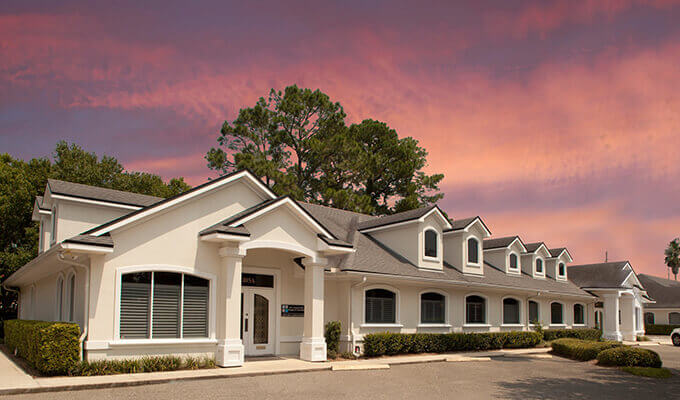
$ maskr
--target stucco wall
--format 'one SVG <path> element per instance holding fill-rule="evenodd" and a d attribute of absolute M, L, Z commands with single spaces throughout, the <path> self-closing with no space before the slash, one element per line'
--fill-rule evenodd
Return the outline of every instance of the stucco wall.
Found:
<path fill-rule="evenodd" d="M 64 241 L 63 240 L 77 235 L 92 228 L 129 213 L 133 211 L 128 209 L 95 205 L 73 202 L 65 200 L 60 200 L 55 202 L 57 209 L 56 242 Z"/>
<path fill-rule="evenodd" d="M 412 263 L 415 265 L 419 265 L 419 243 L 420 227 L 417 222 L 392 228 L 371 232 L 369 234 L 398 253 L 402 255 Z"/>
<path fill-rule="evenodd" d="M 648 308 L 643 310 L 643 313 L 650 313 L 650 312 L 654 314 L 654 324 L 669 324 L 669 313 L 673 312 L 680 313 L 680 308 L 656 309 L 650 309 Z M 644 321 L 644 315 L 643 318 Z"/>

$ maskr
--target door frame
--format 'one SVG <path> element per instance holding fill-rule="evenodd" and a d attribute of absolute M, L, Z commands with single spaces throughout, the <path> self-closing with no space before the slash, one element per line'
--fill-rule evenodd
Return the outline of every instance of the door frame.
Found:
<path fill-rule="evenodd" d="M 280 330 L 281 290 L 281 269 L 270 267 L 264 267 L 248 265 L 242 265 L 242 273 L 251 273 L 268 275 L 272 275 L 274 278 L 274 288 L 263 288 L 251 287 L 254 289 L 261 289 L 270 290 L 273 292 L 274 304 L 274 322 L 273 355 L 280 355 L 280 345 L 281 341 Z M 241 287 L 241 294 L 244 288 L 252 288 L 250 287 Z"/>
<path fill-rule="evenodd" d="M 244 308 L 244 312 L 249 313 L 249 324 L 248 336 L 253 340 L 254 325 L 254 302 L 255 296 L 260 296 L 266 299 L 268 303 L 268 330 L 267 334 L 268 340 L 266 344 L 267 350 L 257 350 L 257 346 L 262 345 L 249 342 L 247 345 L 245 342 L 246 336 L 244 332 L 243 336 L 244 348 L 246 356 L 263 356 L 275 354 L 275 327 L 274 316 L 276 303 L 275 294 L 273 288 L 253 287 L 247 287 L 242 289 L 242 297 L 248 304 L 248 309 Z"/>

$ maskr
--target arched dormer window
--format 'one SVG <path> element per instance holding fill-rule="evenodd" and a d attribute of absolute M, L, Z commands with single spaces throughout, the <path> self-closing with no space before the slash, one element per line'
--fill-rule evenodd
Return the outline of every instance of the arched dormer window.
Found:
<path fill-rule="evenodd" d="M 541 274 L 543 273 L 543 261 L 541 258 L 537 258 L 536 261 L 536 273 Z"/>
<path fill-rule="evenodd" d="M 515 253 L 511 253 L 509 257 L 509 269 L 515 270 L 518 269 L 518 257 Z"/>
<path fill-rule="evenodd" d="M 566 272 L 565 264 L 560 262 L 558 266 L 558 275 L 561 276 L 565 276 Z"/>
<path fill-rule="evenodd" d="M 479 262 L 479 243 L 477 239 L 475 238 L 469 238 L 467 242 L 468 250 L 468 261 L 469 263 L 478 264 Z"/>
<path fill-rule="evenodd" d="M 438 256 L 438 233 L 433 229 L 427 229 L 424 233 L 424 254 L 426 257 L 437 258 Z"/>

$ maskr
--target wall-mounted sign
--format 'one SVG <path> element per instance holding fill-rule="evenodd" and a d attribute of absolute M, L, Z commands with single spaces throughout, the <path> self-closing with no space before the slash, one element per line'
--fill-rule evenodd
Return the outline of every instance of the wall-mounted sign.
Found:
<path fill-rule="evenodd" d="M 256 287 L 260 287 L 273 288 L 274 286 L 274 277 L 271 275 L 258 274 L 248 273 L 242 273 L 242 286 Z"/>
<path fill-rule="evenodd" d="M 281 304 L 281 316 L 284 317 L 303 317 L 304 315 L 304 305 L 285 304 Z"/>

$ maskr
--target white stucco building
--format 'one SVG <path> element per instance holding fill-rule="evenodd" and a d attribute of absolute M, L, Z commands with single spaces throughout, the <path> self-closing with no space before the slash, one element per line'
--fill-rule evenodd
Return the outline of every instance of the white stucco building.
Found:
<path fill-rule="evenodd" d="M 215 356 L 218 366 L 240 366 L 246 356 L 288 354 L 312 361 L 326 360 L 324 323 L 334 319 L 342 322 L 341 350 L 361 351 L 363 335 L 374 332 L 489 332 L 530 329 L 535 320 L 549 328 L 591 327 L 603 323 L 605 336 L 616 339 L 630 338 L 642 332 L 639 309 L 646 300 L 643 289 L 629 265 L 630 273 L 613 288 L 586 280 L 586 284 L 572 280 L 574 273 L 579 277 L 610 268 L 606 265 L 566 268 L 573 260 L 566 248 L 549 248 L 543 243 L 523 243 L 519 237 L 494 238 L 480 217 L 447 219 L 436 205 L 380 218 L 278 197 L 248 171 L 241 171 L 210 181 L 176 197 L 164 199 L 52 180 L 35 204 L 34 219 L 40 222 L 40 254 L 7 279 L 2 285 L 20 292 L 19 318 L 74 321 L 81 325 L 84 356 L 88 359 L 115 358 L 162 354 Z"/>

